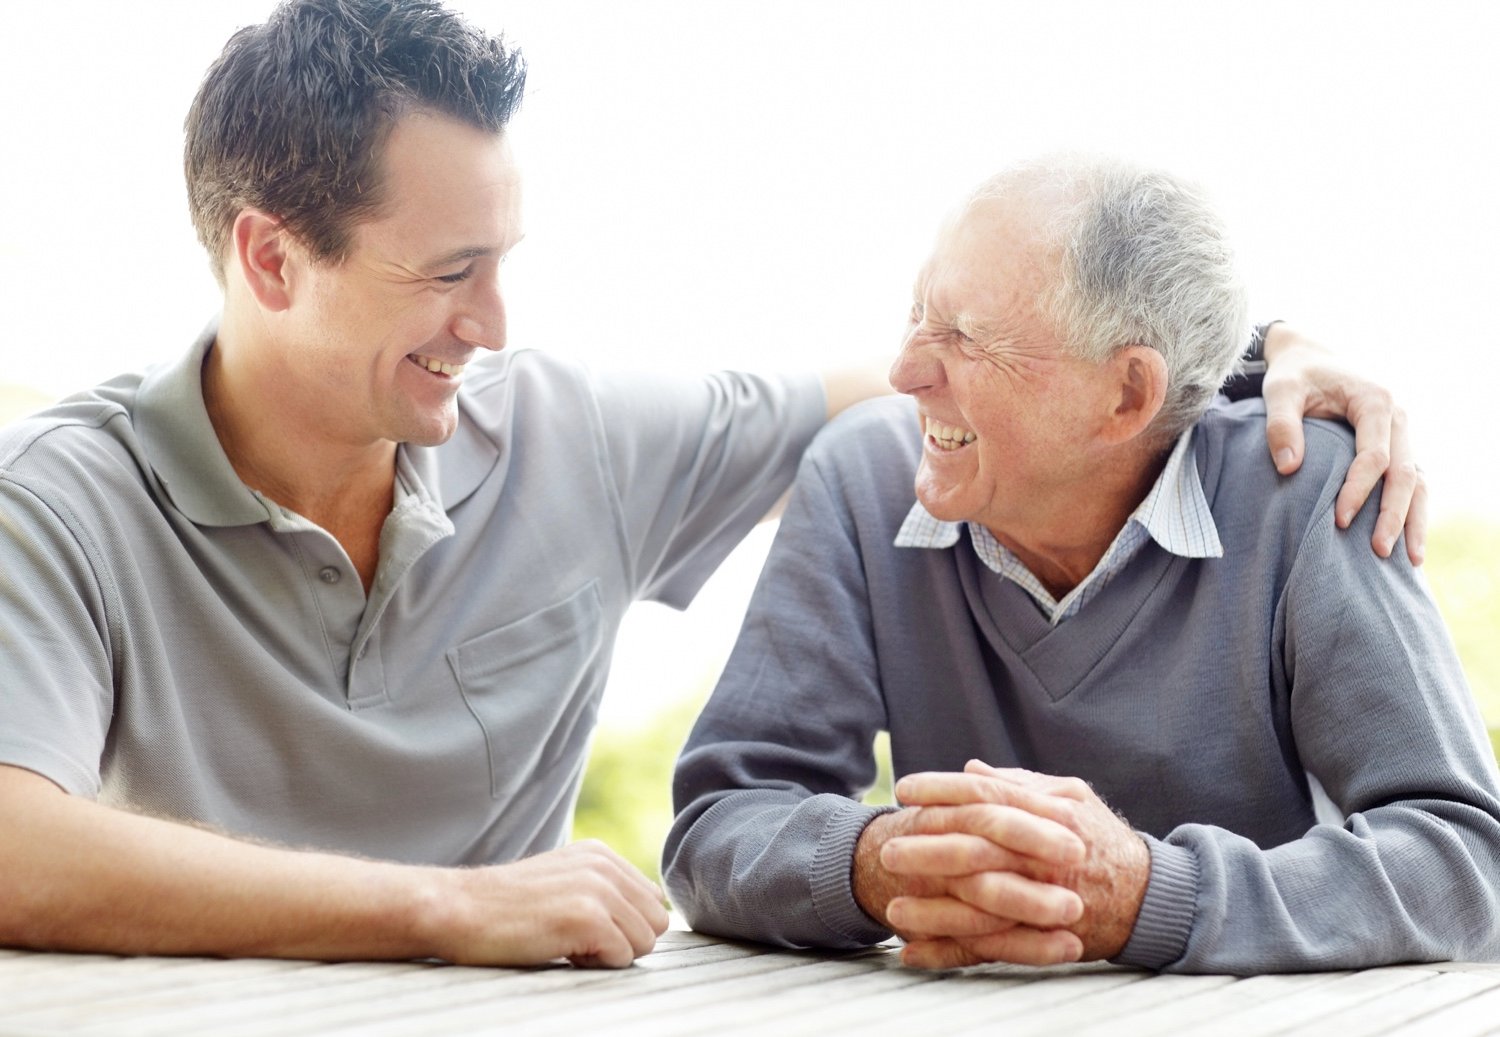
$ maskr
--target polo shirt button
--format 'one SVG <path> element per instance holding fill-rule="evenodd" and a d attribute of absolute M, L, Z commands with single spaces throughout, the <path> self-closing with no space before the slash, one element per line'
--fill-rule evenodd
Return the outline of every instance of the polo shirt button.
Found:
<path fill-rule="evenodd" d="M 338 583 L 341 577 L 340 570 L 333 566 L 328 566 L 321 569 L 319 573 L 319 578 L 324 582 L 331 585 Z"/>

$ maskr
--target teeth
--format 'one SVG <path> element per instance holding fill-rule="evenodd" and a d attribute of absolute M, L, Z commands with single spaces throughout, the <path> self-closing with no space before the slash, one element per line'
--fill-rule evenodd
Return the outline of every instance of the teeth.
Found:
<path fill-rule="evenodd" d="M 463 371 L 466 365 L 446 363 L 436 358 L 413 354 L 411 358 L 419 366 L 433 373 L 440 373 L 451 376 L 459 376 Z"/>
<path fill-rule="evenodd" d="M 949 426 L 929 417 L 926 421 L 926 434 L 933 439 L 941 449 L 952 450 L 968 444 L 974 442 L 976 438 L 974 432 L 955 426 Z"/>

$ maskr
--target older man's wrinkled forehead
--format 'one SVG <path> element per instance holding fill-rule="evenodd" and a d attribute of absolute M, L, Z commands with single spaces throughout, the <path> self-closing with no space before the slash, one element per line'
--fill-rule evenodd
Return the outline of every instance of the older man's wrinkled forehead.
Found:
<path fill-rule="evenodd" d="M 916 295 L 930 305 L 941 309 L 983 307 L 992 318 L 998 308 L 1008 309 L 1047 290 L 1059 274 L 1063 247 L 1057 229 L 1064 196 L 1047 183 L 997 178 L 985 183 L 948 214 L 939 231 L 933 251 L 919 271 L 915 286 Z M 950 320 L 981 315 L 955 312 L 944 315 Z"/>

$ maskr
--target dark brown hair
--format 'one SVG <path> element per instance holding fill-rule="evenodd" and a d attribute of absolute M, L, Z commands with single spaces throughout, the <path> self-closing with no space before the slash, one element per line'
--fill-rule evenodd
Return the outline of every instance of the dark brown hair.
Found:
<path fill-rule="evenodd" d="M 383 200 L 380 158 L 392 125 L 403 113 L 425 109 L 498 134 L 520 104 L 527 70 L 519 52 L 429 0 L 284 0 L 265 23 L 236 31 L 207 73 L 186 119 L 184 162 L 192 220 L 222 284 L 224 253 L 235 217 L 248 206 L 276 215 L 316 259 L 339 262 L 346 258 L 352 226 L 377 212 Z"/>

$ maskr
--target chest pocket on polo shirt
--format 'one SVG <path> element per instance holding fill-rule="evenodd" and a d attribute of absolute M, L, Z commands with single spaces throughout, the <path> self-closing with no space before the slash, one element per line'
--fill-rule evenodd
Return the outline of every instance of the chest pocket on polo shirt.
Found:
<path fill-rule="evenodd" d="M 446 653 L 467 706 L 484 731 L 493 797 L 502 798 L 514 793 L 521 783 L 563 760 L 582 756 L 596 712 L 602 634 L 600 594 L 596 580 L 569 597 L 523 618 L 465 642 Z"/>

